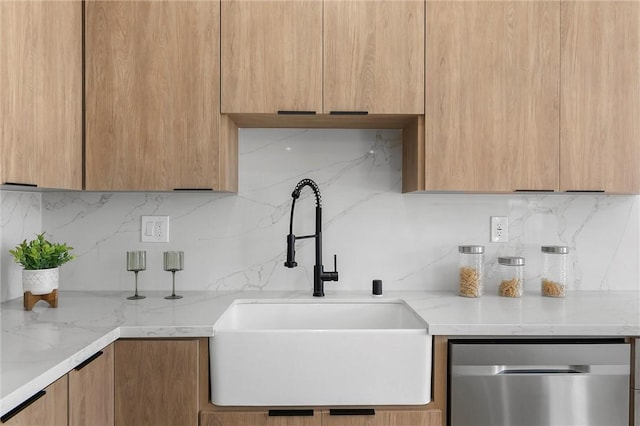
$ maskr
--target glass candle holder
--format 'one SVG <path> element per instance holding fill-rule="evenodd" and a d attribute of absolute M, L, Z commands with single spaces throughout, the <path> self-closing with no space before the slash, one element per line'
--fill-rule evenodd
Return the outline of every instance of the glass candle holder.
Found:
<path fill-rule="evenodd" d="M 128 251 L 126 254 L 126 265 L 127 271 L 133 271 L 135 275 L 135 294 L 126 299 L 133 300 L 137 300 L 146 298 L 138 294 L 138 272 L 146 270 L 146 251 Z"/>
<path fill-rule="evenodd" d="M 163 253 L 163 266 L 165 271 L 179 271 L 183 270 L 184 266 L 184 252 L 180 251 L 168 251 Z"/>
<path fill-rule="evenodd" d="M 179 299 L 183 297 L 175 294 L 175 275 L 176 271 L 180 271 L 184 269 L 184 251 L 168 251 L 163 253 L 163 266 L 164 270 L 172 272 L 172 293 L 170 296 L 166 296 L 165 299 Z"/>

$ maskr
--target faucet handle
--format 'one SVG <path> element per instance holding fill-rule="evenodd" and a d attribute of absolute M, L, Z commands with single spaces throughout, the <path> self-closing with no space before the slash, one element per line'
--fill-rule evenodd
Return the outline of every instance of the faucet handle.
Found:
<path fill-rule="evenodd" d="M 334 254 L 334 268 L 333 272 L 329 272 L 328 274 L 330 282 L 331 281 L 338 281 L 337 261 L 337 256 L 338 255 Z"/>

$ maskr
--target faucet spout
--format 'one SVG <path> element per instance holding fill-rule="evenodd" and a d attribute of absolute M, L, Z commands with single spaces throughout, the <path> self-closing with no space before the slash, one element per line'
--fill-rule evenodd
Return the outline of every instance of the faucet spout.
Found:
<path fill-rule="evenodd" d="M 324 296 L 324 281 L 338 281 L 338 272 L 335 266 L 333 271 L 324 271 L 324 267 L 322 263 L 322 217 L 321 196 L 320 191 L 316 183 L 310 179 L 303 179 L 297 184 L 292 193 L 293 200 L 291 210 L 289 233 L 287 237 L 287 257 L 284 266 L 290 268 L 296 267 L 297 263 L 295 260 L 295 241 L 298 239 L 311 238 L 315 238 L 314 287 L 313 296 L 320 297 Z M 315 228 L 315 234 L 297 237 L 293 233 L 293 222 L 295 203 L 300 196 L 301 191 L 305 186 L 309 186 L 313 190 L 316 201 Z M 337 265 L 337 259 L 334 254 L 334 264 Z"/>
<path fill-rule="evenodd" d="M 303 179 L 297 184 L 292 193 L 292 197 L 295 202 L 300 196 L 301 191 L 305 186 L 309 186 L 313 191 L 315 196 L 316 202 L 316 207 L 321 207 L 321 196 L 319 188 L 317 184 L 311 179 L 307 178 Z"/>

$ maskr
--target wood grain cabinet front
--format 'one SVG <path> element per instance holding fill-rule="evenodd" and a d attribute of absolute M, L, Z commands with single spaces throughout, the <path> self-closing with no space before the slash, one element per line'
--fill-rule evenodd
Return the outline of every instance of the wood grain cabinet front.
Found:
<path fill-rule="evenodd" d="M 220 118 L 219 44 L 220 6 L 219 1 L 90 1 L 85 4 L 86 105 L 86 190 L 151 190 L 196 189 L 235 190 L 236 140 L 226 133 L 228 121 Z"/>
<path fill-rule="evenodd" d="M 489 2 L 427 1 L 427 15 L 425 145 L 425 190 L 483 192 L 525 190 L 557 190 L 559 169 L 559 31 L 560 25 L 559 2 L 516 1 Z"/>
<path fill-rule="evenodd" d="M 370 114 L 424 114 L 424 79 L 425 1 L 385 0 L 355 1 L 341 1 L 329 0 L 324 2 L 324 112 L 366 112 Z"/>
<path fill-rule="evenodd" d="M 68 422 L 68 377 L 65 375 L 23 404 L 2 417 L 2 424 L 8 426 L 32 426 L 36 425 L 59 426 L 67 426 Z"/>
<path fill-rule="evenodd" d="M 295 410 L 273 410 L 272 416 L 268 411 L 246 411 L 202 412 L 200 416 L 200 426 L 442 426 L 442 412 L 436 409 L 430 410 L 359 409 L 353 410 L 335 409 L 333 410 L 305 410 L 311 412 L 307 415 L 298 415 L 294 412 L 287 415 L 277 415 L 278 412 Z"/>
<path fill-rule="evenodd" d="M 236 411 L 214 412 L 202 412 L 200 415 L 200 426 L 321 426 L 321 414 L 312 410 L 305 410 L 311 412 L 297 415 L 294 411 L 288 415 L 269 415 L 269 411 Z"/>
<path fill-rule="evenodd" d="M 221 6 L 221 101 L 223 113 L 268 113 L 275 114 L 279 111 L 288 112 L 322 112 L 322 0 L 279 0 L 275 1 L 243 0 L 223 0 Z"/>
<path fill-rule="evenodd" d="M 115 425 L 120 426 L 185 426 L 198 424 L 199 341 L 195 339 L 164 339 L 160 340 L 148 339 L 125 339 L 116 341 L 115 346 Z"/>
<path fill-rule="evenodd" d="M 425 144 L 415 137 L 405 149 L 408 160 L 404 172 L 405 190 L 499 192 L 548 190 L 623 193 L 640 193 L 640 0 L 616 1 L 509 1 L 496 2 L 427 1 Z"/>
<path fill-rule="evenodd" d="M 585 1 L 563 0 L 561 4 L 561 56 L 560 189 L 564 191 L 580 190 L 584 191 L 597 190 L 616 193 L 640 193 L 640 1 Z"/>
<path fill-rule="evenodd" d="M 282 113 L 314 113 L 424 114 L 424 2 L 416 0 L 325 1 L 317 0 L 280 0 L 262 1 L 231 0 L 222 2 L 221 21 L 222 112 L 231 114 Z"/>
<path fill-rule="evenodd" d="M 322 426 L 442 426 L 442 412 L 438 410 L 391 410 L 377 409 L 367 413 L 365 409 L 362 413 L 356 414 L 350 414 L 341 410 L 327 411 L 323 412 L 322 417 Z"/>
<path fill-rule="evenodd" d="M 69 426 L 114 426 L 114 349 L 112 344 L 97 353 L 68 373 L 69 389 Z"/>
<path fill-rule="evenodd" d="M 0 153 L 0 183 L 24 184 L 47 188 L 68 189 L 82 189 L 82 3 L 77 1 L 0 1 Z"/>

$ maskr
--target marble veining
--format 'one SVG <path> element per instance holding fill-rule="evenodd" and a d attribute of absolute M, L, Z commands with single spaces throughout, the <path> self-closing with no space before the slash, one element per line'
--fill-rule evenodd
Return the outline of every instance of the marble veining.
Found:
<path fill-rule="evenodd" d="M 25 239 L 31 239 L 42 230 L 42 194 L 34 192 L 17 192 L 0 190 L 0 302 L 22 296 L 21 269 L 7 252 Z"/>
<path fill-rule="evenodd" d="M 561 244 L 570 246 L 570 290 L 640 290 L 640 213 L 638 196 L 571 194 L 401 194 L 401 142 L 398 130 L 241 129 L 239 135 L 239 194 L 54 192 L 20 195 L 3 190 L 0 236 L 2 240 L 2 301 L 21 296 L 20 268 L 9 260 L 6 251 L 22 239 L 40 230 L 75 247 L 76 260 L 61 268 L 61 289 L 69 290 L 133 291 L 133 274 L 124 271 L 125 251 L 147 249 L 147 270 L 140 273 L 140 292 L 171 289 L 171 275 L 162 270 L 162 251 L 171 250 L 185 251 L 185 270 L 177 274 L 177 291 L 306 290 L 312 288 L 313 242 L 308 240 L 297 243 L 298 269 L 285 269 L 284 264 L 292 189 L 301 178 L 310 177 L 319 184 L 323 198 L 323 257 L 328 268 L 334 253 L 338 255 L 339 283 L 326 283 L 329 291 L 356 291 L 370 289 L 371 279 L 382 279 L 389 290 L 450 290 L 456 288 L 458 244 L 484 244 L 486 248 L 488 290 L 496 288 L 498 255 L 523 255 L 526 259 L 526 288 L 536 292 L 541 268 L 540 245 Z M 171 240 L 168 244 L 140 243 L 140 215 L 170 215 Z M 295 232 L 299 234 L 313 230 L 313 201 L 306 190 L 296 206 Z M 510 241 L 505 244 L 489 244 L 489 216 L 508 215 Z"/>

